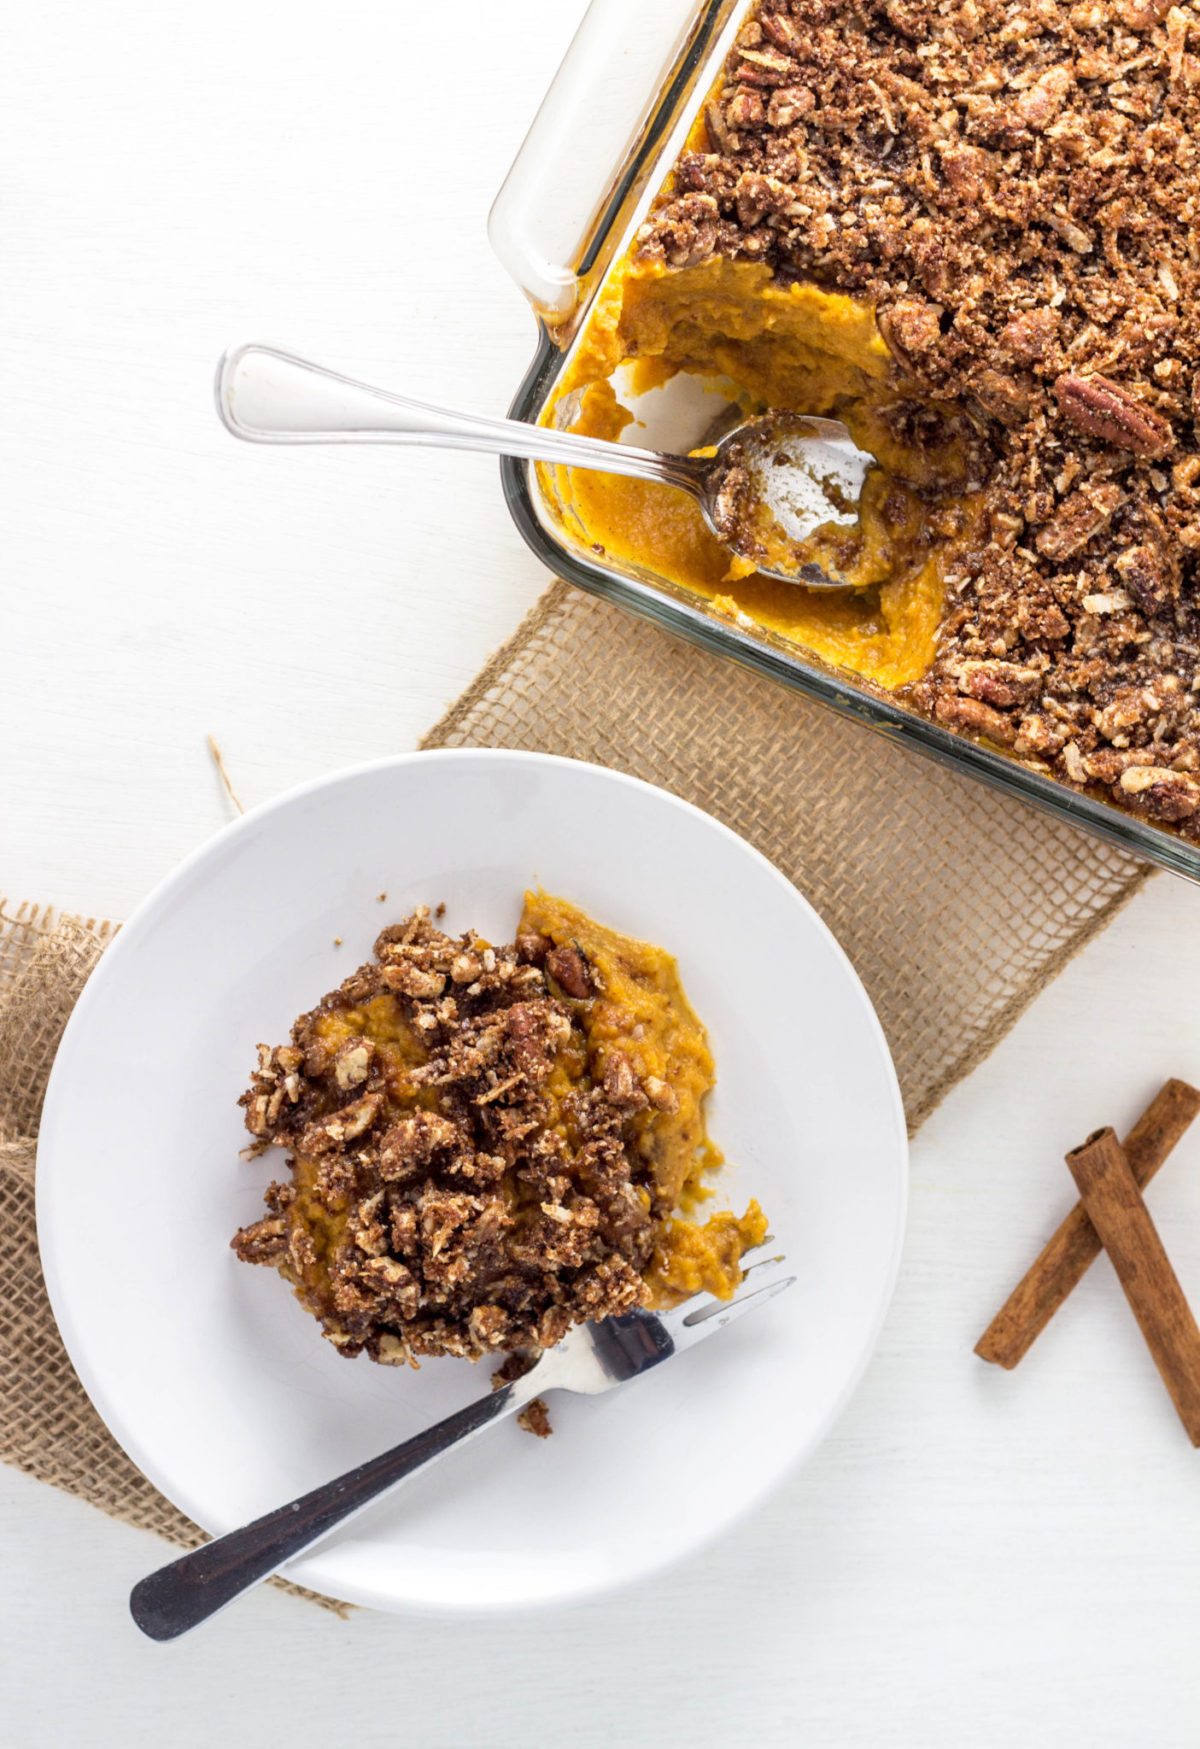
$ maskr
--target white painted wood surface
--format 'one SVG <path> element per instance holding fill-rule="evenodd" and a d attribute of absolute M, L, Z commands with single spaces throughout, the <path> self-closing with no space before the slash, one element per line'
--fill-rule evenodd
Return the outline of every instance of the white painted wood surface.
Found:
<path fill-rule="evenodd" d="M 340 764 L 410 746 L 534 599 L 545 579 L 508 524 L 492 462 L 414 453 L 251 450 L 220 433 L 208 403 L 212 364 L 230 340 L 265 337 L 410 392 L 503 410 L 531 351 L 531 318 L 488 254 L 483 225 L 493 192 L 582 9 L 581 0 L 461 0 L 457 10 L 365 0 L 342 7 L 217 0 L 200 9 L 58 0 L 18 10 L 3 26 L 0 488 L 4 498 L 0 801 L 0 887 L 120 917 L 227 813 L 204 743 L 214 731 L 248 802 Z M 914 1149 L 911 1229 L 900 1284 L 877 1359 L 836 1436 L 744 1530 L 649 1587 L 558 1617 L 445 1625 L 362 1615 L 345 1624 L 266 1591 L 177 1648 L 152 1648 L 127 1622 L 123 1598 L 162 1547 L 10 1471 L 0 1469 L 0 1745 L 28 1749 L 64 1742 L 387 1746 L 792 1744 L 849 1746 L 1194 1745 L 1200 1735 L 1200 1461 L 1187 1444 L 1104 1262 L 1014 1376 L 983 1367 L 970 1346 L 1073 1194 L 1061 1154 L 1099 1121 L 1127 1125 L 1168 1072 L 1200 1079 L 1200 895 L 1164 875 L 1081 957 L 927 1127 Z M 1164 1170 L 1150 1196 L 1186 1288 L 1200 1302 L 1200 1134 Z"/>

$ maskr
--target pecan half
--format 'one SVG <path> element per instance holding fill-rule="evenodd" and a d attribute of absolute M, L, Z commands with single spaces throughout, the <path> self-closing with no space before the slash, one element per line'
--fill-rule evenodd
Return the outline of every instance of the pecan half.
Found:
<path fill-rule="evenodd" d="M 1016 704 L 1027 707 L 1039 697 L 1042 690 L 1042 677 L 1036 667 L 1026 667 L 1001 660 L 984 660 L 962 662 L 959 672 L 960 683 L 966 695 L 1000 709 L 1006 709 Z"/>
<path fill-rule="evenodd" d="M 981 735 L 1002 746 L 1011 746 L 1016 739 L 1017 729 L 1012 720 L 1001 712 L 976 699 L 957 696 L 945 696 L 937 700 L 934 710 L 937 719 L 951 727 L 972 734 Z"/>
<path fill-rule="evenodd" d="M 741 48 L 741 63 L 737 70 L 738 81 L 744 84 L 770 87 L 782 85 L 792 73 L 794 64 L 785 56 L 769 51 Z"/>
<path fill-rule="evenodd" d="M 563 944 L 555 949 L 546 957 L 546 970 L 550 975 L 569 996 L 582 1000 L 593 995 L 593 986 L 587 962 L 581 951 L 574 945 Z"/>
<path fill-rule="evenodd" d="M 738 132 L 755 130 L 762 127 L 767 116 L 761 96 L 753 89 L 739 89 L 726 108 L 726 120 L 728 127 Z"/>
<path fill-rule="evenodd" d="M 802 36 L 800 26 L 785 14 L 763 12 L 759 20 L 760 26 L 764 35 L 778 47 L 790 53 L 795 53 L 802 47 Z"/>
<path fill-rule="evenodd" d="M 1163 458 L 1174 446 L 1176 440 L 1171 424 L 1127 391 L 1101 375 L 1083 376 L 1063 375 L 1053 385 L 1054 396 L 1067 421 L 1083 433 L 1150 459 Z"/>

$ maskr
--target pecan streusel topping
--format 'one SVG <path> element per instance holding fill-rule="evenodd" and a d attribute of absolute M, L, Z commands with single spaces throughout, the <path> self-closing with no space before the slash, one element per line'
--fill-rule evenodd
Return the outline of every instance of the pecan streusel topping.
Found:
<path fill-rule="evenodd" d="M 890 417 L 899 433 L 968 417 L 983 472 L 979 517 L 948 559 L 944 619 L 933 664 L 906 696 L 949 728 L 985 737 L 1055 776 L 1200 839 L 1200 626 L 1196 604 L 1200 525 L 1200 307 L 1197 299 L 1200 83 L 1200 17 L 1170 0 L 856 0 L 762 0 L 743 29 L 706 115 L 706 135 L 678 160 L 673 181 L 638 236 L 640 258 L 683 269 L 714 255 L 767 264 L 781 283 L 804 280 L 871 300 L 894 363 Z"/>
<path fill-rule="evenodd" d="M 671 1219 L 688 1169 L 702 1170 L 710 1154 L 699 1109 L 712 1076 L 700 1026 L 680 997 L 674 1006 L 645 978 L 622 993 L 608 956 L 622 951 L 635 974 L 654 954 L 674 973 L 670 956 L 596 925 L 563 902 L 540 895 L 526 902 L 551 925 L 566 924 L 561 941 L 527 928 L 511 946 L 495 947 L 471 931 L 455 938 L 438 929 L 425 906 L 378 936 L 374 957 L 295 1023 L 289 1045 L 259 1048 L 259 1066 L 242 1100 L 256 1155 L 274 1143 L 289 1150 L 290 1175 L 267 1190 L 268 1215 L 238 1232 L 231 1244 L 242 1260 L 277 1267 L 341 1353 L 396 1364 L 427 1355 L 483 1356 L 544 1350 L 574 1325 L 650 1303 L 654 1292 L 733 1291 L 741 1251 L 766 1231 L 756 1204 L 740 1222 L 721 1214 L 698 1228 Z M 674 1088 L 652 1073 L 655 1022 L 681 1069 Z M 689 1040 L 698 1066 L 689 1081 L 681 1076 Z M 588 925 L 588 953 L 566 933 Z M 642 1021 L 628 1007 L 641 998 Z"/>

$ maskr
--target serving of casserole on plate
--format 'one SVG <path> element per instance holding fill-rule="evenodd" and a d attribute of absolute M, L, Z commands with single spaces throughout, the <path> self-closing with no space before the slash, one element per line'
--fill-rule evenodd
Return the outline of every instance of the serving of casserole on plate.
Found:
<path fill-rule="evenodd" d="M 1189 12 L 1160 0 L 968 1 L 921 8 L 900 0 L 759 0 L 747 7 L 703 6 L 615 195 L 582 247 L 575 309 L 558 313 L 516 407 L 525 415 L 630 441 L 696 445 L 718 427 L 723 407 L 834 415 L 873 456 L 856 533 L 817 531 L 810 548 L 857 583 L 849 594 L 814 594 L 760 577 L 715 541 L 686 497 L 655 485 L 557 470 L 507 470 L 511 504 L 528 539 L 567 576 L 1187 873 L 1200 871 L 1200 617 L 1200 453 L 1194 428 L 1199 347 L 1195 210 L 1200 49 Z M 497 223 L 514 222 L 503 194 Z"/>
<path fill-rule="evenodd" d="M 716 1073 L 705 1030 L 685 997 L 674 958 L 658 946 L 622 935 L 558 896 L 527 892 L 513 944 L 496 946 L 473 929 L 452 937 L 426 904 L 379 934 L 372 956 L 294 1023 L 289 1044 L 258 1047 L 259 1065 L 242 1100 L 254 1159 L 274 1145 L 290 1150 L 287 1176 L 266 1188 L 269 1213 L 238 1231 L 231 1243 L 243 1261 L 276 1267 L 341 1355 L 415 1367 L 430 1356 L 507 1358 L 498 1376 L 517 1377 L 576 1326 L 646 1307 L 666 1308 L 702 1291 L 727 1300 L 741 1281 L 741 1255 L 766 1237 L 767 1220 L 753 1199 L 741 1217 L 723 1210 L 699 1219 L 724 1160 L 707 1133 L 706 1106 Z M 542 1435 L 550 1432 L 544 1405 L 535 1399 L 523 1423 Z"/>

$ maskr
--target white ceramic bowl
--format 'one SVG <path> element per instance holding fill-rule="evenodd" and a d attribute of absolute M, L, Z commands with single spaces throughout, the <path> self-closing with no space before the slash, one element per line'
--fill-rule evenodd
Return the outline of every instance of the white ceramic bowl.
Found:
<path fill-rule="evenodd" d="M 213 1534 L 226 1531 L 387 1447 L 488 1388 L 485 1371 L 446 1359 L 415 1372 L 339 1358 L 275 1273 L 238 1264 L 227 1242 L 237 1226 L 254 1218 L 281 1154 L 246 1163 L 238 1100 L 260 1041 L 283 1042 L 293 1019 L 367 957 L 376 931 L 419 902 L 447 902 L 447 925 L 510 940 L 524 887 L 541 882 L 617 928 L 668 947 L 712 1039 L 719 1075 L 709 1127 L 735 1166 L 721 1188 L 736 1206 L 757 1195 L 800 1281 L 772 1304 L 632 1386 L 597 1399 L 552 1398 L 553 1438 L 537 1442 L 509 1421 L 291 1565 L 290 1577 L 342 1599 L 386 1609 L 484 1610 L 578 1599 L 649 1573 L 706 1541 L 768 1493 L 827 1433 L 866 1364 L 886 1309 L 899 1257 L 906 1195 L 906 1129 L 889 1051 L 865 993 L 842 951 L 800 894 L 754 850 L 710 818 L 658 789 L 596 767 L 527 753 L 452 751 L 394 758 L 323 779 L 246 816 L 198 850 L 146 901 L 106 953 L 70 1021 L 52 1076 L 39 1144 L 38 1223 L 46 1283 L 69 1353 L 100 1414 L 137 1465 L 182 1510 Z"/>

